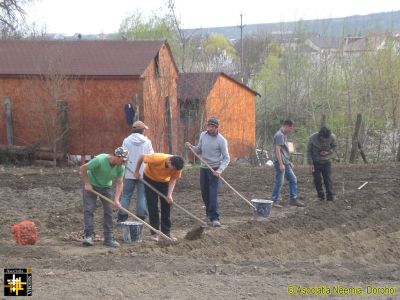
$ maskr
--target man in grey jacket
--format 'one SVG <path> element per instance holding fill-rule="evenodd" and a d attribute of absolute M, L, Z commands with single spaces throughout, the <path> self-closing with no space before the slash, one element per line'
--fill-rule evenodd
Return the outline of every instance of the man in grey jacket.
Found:
<path fill-rule="evenodd" d="M 219 120 L 215 117 L 210 117 L 207 122 L 207 130 L 202 132 L 200 135 L 198 146 L 193 146 L 188 142 L 186 142 L 186 146 L 193 149 L 196 153 L 200 154 L 203 160 L 212 167 L 213 171 L 212 171 L 203 163 L 201 164 L 200 173 L 200 182 L 202 197 L 206 210 L 207 217 L 212 223 L 213 227 L 220 227 L 221 225 L 219 218 L 218 192 L 220 183 L 219 176 L 228 165 L 230 161 L 228 150 L 227 140 L 218 132 Z"/>
<path fill-rule="evenodd" d="M 321 175 L 323 179 L 326 191 L 327 201 L 333 201 L 334 197 L 331 164 L 330 159 L 332 155 L 335 151 L 337 146 L 336 142 L 336 138 L 327 127 L 321 127 L 320 131 L 311 135 L 309 139 L 307 150 L 307 160 L 314 178 L 314 184 L 317 191 L 318 196 L 321 201 L 325 200 L 325 194 L 322 186 Z"/>

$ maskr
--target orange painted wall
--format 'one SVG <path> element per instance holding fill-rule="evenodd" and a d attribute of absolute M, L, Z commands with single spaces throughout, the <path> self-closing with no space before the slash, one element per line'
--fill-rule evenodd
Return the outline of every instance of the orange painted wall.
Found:
<path fill-rule="evenodd" d="M 220 119 L 220 131 L 228 141 L 229 152 L 232 158 L 243 157 L 248 157 L 255 146 L 256 139 L 255 138 L 256 123 L 255 116 L 255 95 L 232 80 L 225 76 L 221 75 L 218 78 L 213 88 L 205 101 L 206 109 L 205 117 L 216 116 Z"/>
<path fill-rule="evenodd" d="M 173 135 L 173 152 L 177 153 L 178 132 L 177 91 L 176 86 L 177 72 L 168 48 L 163 46 L 160 51 L 159 59 L 160 65 L 160 75 L 159 79 L 154 78 L 155 61 L 153 60 L 145 71 L 143 78 L 118 79 L 107 79 L 71 80 L 72 91 L 68 101 L 68 134 L 69 154 L 86 154 L 93 155 L 104 152 L 109 153 L 122 144 L 123 139 L 132 132 L 125 119 L 124 104 L 129 103 L 136 104 L 136 93 L 140 98 L 139 116 L 151 129 L 146 133 L 153 142 L 156 151 L 168 152 L 168 143 L 165 118 L 165 97 L 169 95 L 171 104 Z M 7 144 L 6 136 L 4 100 L 6 96 L 11 96 L 15 145 L 30 145 L 38 143 L 43 147 L 50 147 L 46 129 L 50 126 L 43 124 L 50 111 L 48 96 L 38 88 L 40 81 L 32 79 L 20 79 L 0 78 L 0 144 Z"/>
<path fill-rule="evenodd" d="M 67 101 L 68 107 L 68 124 L 69 130 L 68 134 L 69 154 L 88 154 L 93 155 L 104 152 L 110 152 L 122 143 L 123 138 L 130 133 L 130 128 L 125 121 L 124 106 L 126 102 L 134 103 L 135 94 L 141 95 L 142 84 L 140 79 L 130 79 L 106 80 L 94 79 L 92 80 L 73 80 L 73 92 Z M 4 113 L 4 100 L 7 95 L 11 97 L 15 145 L 29 145 L 38 143 L 43 147 L 50 147 L 47 135 L 48 122 L 46 114 L 48 110 L 48 97 L 37 89 L 38 80 L 28 79 L 0 79 L 0 95 L 3 104 L 0 110 L 0 144 L 6 144 L 6 139 Z"/>
<path fill-rule="evenodd" d="M 178 74 L 167 46 L 163 46 L 159 53 L 159 76 L 155 75 L 156 64 L 154 59 L 149 65 L 144 74 L 145 80 L 143 85 L 144 105 L 144 122 L 151 128 L 146 132 L 153 144 L 154 151 L 169 153 L 168 140 L 168 133 L 166 117 L 166 97 L 169 97 L 172 120 L 172 154 L 179 154 L 178 143 L 179 136 L 178 123 L 177 79 Z"/>

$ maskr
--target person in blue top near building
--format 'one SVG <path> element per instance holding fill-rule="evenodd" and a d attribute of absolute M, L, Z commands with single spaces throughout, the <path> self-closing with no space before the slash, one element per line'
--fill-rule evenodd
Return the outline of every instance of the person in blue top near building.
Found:
<path fill-rule="evenodd" d="M 284 178 L 288 179 L 289 185 L 290 201 L 290 205 L 301 207 L 305 206 L 303 203 L 297 200 L 297 178 L 293 171 L 294 164 L 290 161 L 290 157 L 288 145 L 287 136 L 294 131 L 294 124 L 291 119 L 287 119 L 283 121 L 281 128 L 275 133 L 273 140 L 273 144 L 272 155 L 274 164 L 275 172 L 275 181 L 274 186 L 272 192 L 272 201 L 274 202 L 273 206 L 279 208 L 283 207 L 279 202 L 279 197 L 281 188 L 284 182 Z"/>
<path fill-rule="evenodd" d="M 95 191 L 109 198 L 112 198 L 112 181 L 115 180 L 115 191 L 114 200 L 116 208 L 120 208 L 119 199 L 123 189 L 124 166 L 129 154 L 125 148 L 119 147 L 114 152 L 114 154 L 101 154 L 96 156 L 87 163 L 80 167 L 80 173 L 84 184 L 83 195 L 84 225 L 84 235 L 83 246 L 94 246 L 94 213 L 96 206 L 97 195 L 92 192 Z M 112 204 L 101 198 L 104 212 L 103 228 L 104 232 L 104 245 L 112 247 L 120 247 L 119 243 L 113 239 Z"/>
<path fill-rule="evenodd" d="M 203 131 L 200 135 L 198 145 L 194 146 L 190 143 L 186 142 L 186 146 L 192 149 L 197 153 L 200 154 L 203 160 L 212 167 L 213 171 L 212 171 L 202 162 L 200 170 L 200 182 L 202 198 L 205 206 L 207 219 L 209 219 L 214 227 L 219 227 L 221 226 L 219 214 L 218 192 L 220 184 L 219 176 L 229 164 L 230 159 L 227 140 L 218 132 L 219 120 L 215 117 L 210 117 L 207 122 L 207 126 L 206 131 Z"/>

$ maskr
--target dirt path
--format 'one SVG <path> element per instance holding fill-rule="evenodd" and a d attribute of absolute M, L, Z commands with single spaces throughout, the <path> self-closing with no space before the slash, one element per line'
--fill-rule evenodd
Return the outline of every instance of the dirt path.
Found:
<path fill-rule="evenodd" d="M 400 299 L 400 165 L 374 165 L 369 166 L 334 166 L 334 186 L 339 198 L 333 203 L 320 202 L 316 199 L 310 176 L 306 168 L 295 169 L 299 184 L 299 198 L 307 204 L 305 208 L 286 207 L 273 210 L 270 217 L 254 219 L 248 205 L 225 186 L 221 189 L 220 198 L 222 229 L 207 229 L 201 239 L 190 241 L 183 238 L 188 230 L 198 226 L 191 218 L 176 209 L 172 212 L 173 231 L 180 241 L 173 245 L 145 241 L 131 245 L 123 243 L 120 249 L 105 248 L 99 240 L 94 247 L 86 248 L 73 238 L 82 230 L 82 212 L 80 180 L 76 169 L 49 169 L 0 167 L 0 198 L 2 210 L 0 228 L 0 268 L 18 268 L 33 267 L 33 299 L 285 299 L 300 298 L 288 294 L 288 286 L 305 287 L 332 287 L 360 288 L 364 295 L 345 295 L 346 299 Z M 271 193 L 274 169 L 231 165 L 224 174 L 225 179 L 247 198 L 268 198 Z M 186 170 L 176 189 L 175 201 L 199 217 L 204 215 L 198 183 L 198 169 Z M 39 242 L 33 246 L 18 246 L 12 239 L 9 227 L 25 218 L 32 220 L 39 226 Z M 396 295 L 366 294 L 368 285 L 375 287 L 397 287 Z M 96 227 L 101 239 L 102 207 L 96 211 Z M 116 238 L 122 243 L 122 233 L 115 228 Z M 345 299 L 336 293 L 331 295 L 329 299 Z M 366 181 L 370 182 L 360 190 L 356 189 Z M 287 199 L 287 185 L 282 199 Z"/>

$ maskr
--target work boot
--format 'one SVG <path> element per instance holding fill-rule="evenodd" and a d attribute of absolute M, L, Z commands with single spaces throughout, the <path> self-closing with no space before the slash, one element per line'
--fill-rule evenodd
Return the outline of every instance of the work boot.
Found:
<path fill-rule="evenodd" d="M 117 217 L 117 223 L 125 222 L 128 218 L 128 217 L 127 213 L 126 215 L 118 214 Z"/>
<path fill-rule="evenodd" d="M 105 239 L 103 243 L 105 246 L 117 248 L 118 247 L 120 247 L 120 245 L 115 239 L 111 238 L 112 239 Z"/>
<path fill-rule="evenodd" d="M 94 240 L 93 235 L 92 235 L 85 237 L 82 243 L 85 246 L 93 246 L 94 244 Z"/>
<path fill-rule="evenodd" d="M 325 199 L 325 195 L 322 191 L 321 194 L 319 191 L 318 193 L 318 197 L 320 201 L 324 201 Z"/>
<path fill-rule="evenodd" d="M 335 196 L 333 195 L 331 195 L 327 197 L 327 201 L 334 201 L 335 200 Z"/>
<path fill-rule="evenodd" d="M 290 205 L 293 206 L 299 207 L 303 207 L 305 206 L 304 203 L 301 202 L 296 199 L 294 199 L 290 201 Z"/>
<path fill-rule="evenodd" d="M 283 207 L 278 201 L 274 201 L 273 206 L 273 207 L 278 208 L 283 208 Z"/>
<path fill-rule="evenodd" d="M 143 221 L 147 220 L 146 219 L 146 216 L 138 216 L 138 218 L 139 218 Z"/>

